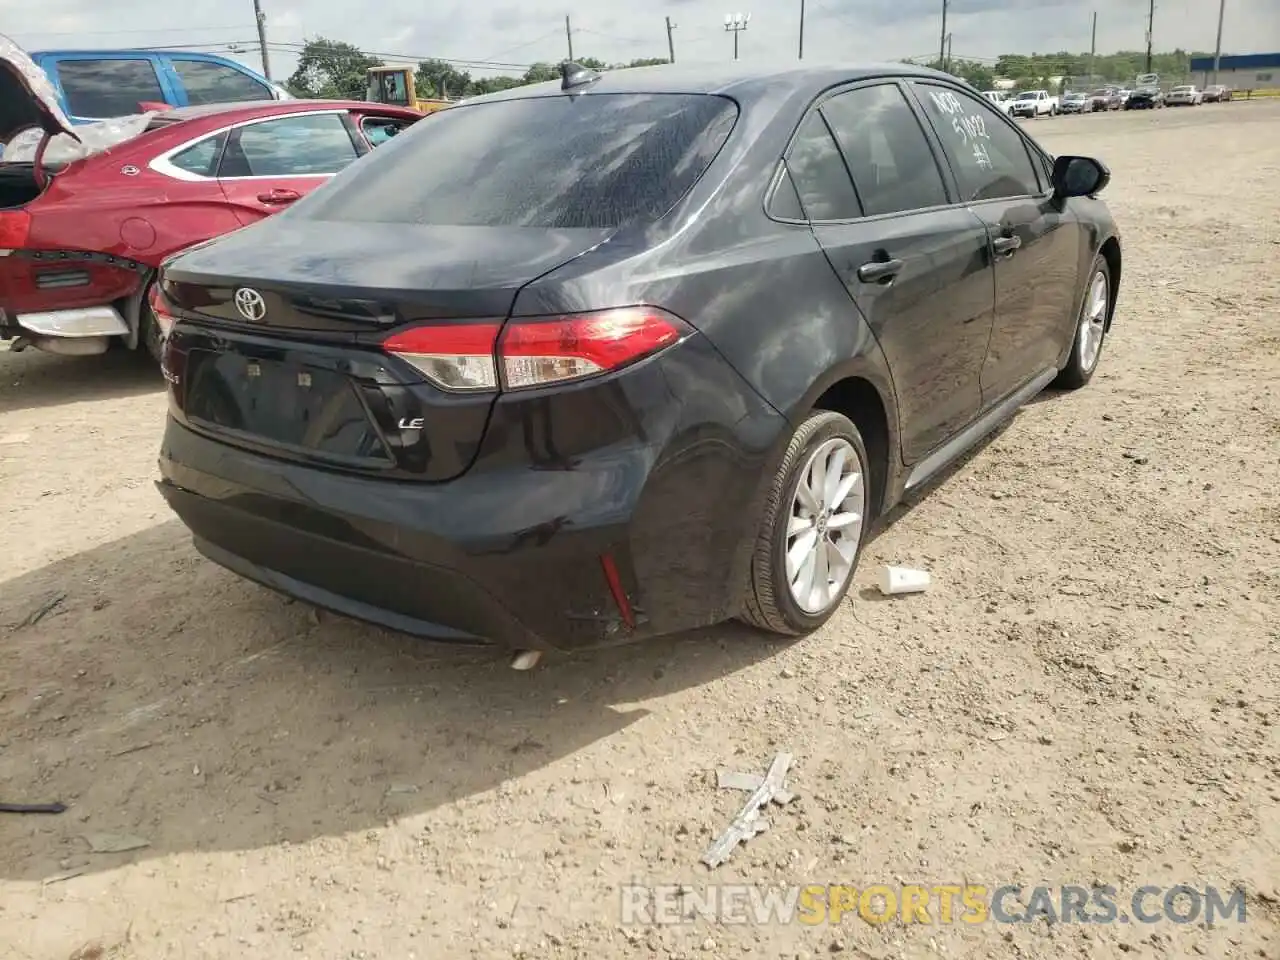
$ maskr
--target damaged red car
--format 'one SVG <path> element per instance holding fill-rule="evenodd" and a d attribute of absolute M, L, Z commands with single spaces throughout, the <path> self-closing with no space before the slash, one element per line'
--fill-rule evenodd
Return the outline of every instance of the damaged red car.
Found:
<path fill-rule="evenodd" d="M 33 347 L 61 354 L 90 355 L 104 352 L 114 341 L 158 355 L 163 333 L 148 305 L 149 288 L 162 261 L 174 254 L 257 221 L 287 206 L 422 116 L 411 110 L 361 102 L 304 100 L 202 105 L 140 115 L 74 126 L 62 112 L 47 76 L 20 48 L 0 36 L 0 196 L 0 339 L 14 341 L 11 350 Z"/>

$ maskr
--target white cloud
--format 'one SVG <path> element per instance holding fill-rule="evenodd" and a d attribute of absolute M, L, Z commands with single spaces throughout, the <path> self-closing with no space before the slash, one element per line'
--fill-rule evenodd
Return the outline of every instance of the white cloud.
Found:
<path fill-rule="evenodd" d="M 661 4 L 600 0 L 591 5 L 568 4 L 563 0 L 497 0 L 424 4 L 419 0 L 381 0 L 367 6 L 343 0 L 263 0 L 271 41 L 296 42 L 314 34 L 344 40 L 375 52 L 521 64 L 565 57 L 564 13 L 573 8 L 574 53 L 614 61 L 667 55 L 666 15 L 674 21 L 677 60 L 722 60 L 731 57 L 732 41 L 721 26 L 726 11 L 752 12 L 750 27 L 739 37 L 742 60 L 793 58 L 796 53 L 800 0 L 702 0 L 668 0 Z M 43 7 L 21 0 L 0 0 L 0 20 L 5 31 L 27 49 L 195 44 L 240 42 L 239 59 L 256 67 L 256 33 L 250 0 L 183 0 L 132 0 L 127 6 L 94 0 L 45 0 Z M 867 61 L 931 54 L 939 45 L 941 0 L 807 0 L 805 59 Z M 1090 40 L 1092 6 L 1061 0 L 950 0 L 949 24 L 955 56 L 991 57 L 1008 52 L 1087 51 Z M 1213 49 L 1219 4 L 1210 0 L 1158 0 L 1154 32 L 1156 49 Z M 1223 43 L 1226 52 L 1269 52 L 1280 50 L 1280 3 L 1275 0 L 1228 0 Z M 1098 4 L 1098 52 L 1144 48 L 1148 0 L 1112 0 Z M 272 64 L 278 80 L 292 70 L 295 57 L 273 50 Z M 473 75 L 497 72 L 476 66 Z"/>

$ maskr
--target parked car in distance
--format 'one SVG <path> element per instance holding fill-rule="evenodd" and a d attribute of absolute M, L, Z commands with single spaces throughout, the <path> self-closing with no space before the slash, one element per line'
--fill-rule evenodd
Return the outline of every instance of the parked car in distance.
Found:
<path fill-rule="evenodd" d="M 1091 113 L 1094 109 L 1094 101 L 1090 96 L 1082 92 L 1073 92 L 1065 95 L 1061 102 L 1061 110 L 1062 114 L 1075 113 Z"/>
<path fill-rule="evenodd" d="M 269 216 L 318 186 L 394 132 L 421 118 L 413 111 L 364 103 L 295 100 L 189 106 L 155 114 L 141 134 L 67 163 L 0 162 L 0 300 L 0 339 L 15 340 L 14 350 L 32 346 L 52 352 L 82 355 L 102 353 L 116 337 L 131 347 L 144 345 L 158 356 L 160 332 L 147 305 L 147 293 L 160 263 L 173 253 Z M 0 102 L 9 103 L 0 137 L 9 143 L 6 158 L 22 141 L 12 139 L 23 129 L 39 125 L 50 138 L 88 137 L 94 127 L 71 125 L 54 100 L 45 75 L 19 50 L 10 47 L 0 59 Z"/>
<path fill-rule="evenodd" d="M 1205 88 L 1202 94 L 1202 98 L 1203 102 L 1208 103 L 1229 102 L 1232 98 L 1232 91 L 1227 86 L 1214 84 Z"/>
<path fill-rule="evenodd" d="M 1013 100 L 1007 91 L 994 90 L 982 91 L 983 97 L 987 99 L 991 104 L 1007 115 L 1011 115 Z"/>
<path fill-rule="evenodd" d="M 1119 105 L 1118 109 L 1123 109 L 1128 101 L 1132 91 L 1126 88 L 1122 88 L 1118 90 Z"/>
<path fill-rule="evenodd" d="M 1203 100 L 1202 92 L 1192 85 L 1179 85 L 1173 87 L 1165 98 L 1167 106 L 1178 106 L 1183 105 L 1192 106 L 1202 104 Z"/>
<path fill-rule="evenodd" d="M 58 92 L 60 106 L 74 125 L 143 112 L 140 103 L 164 104 L 176 108 L 218 103 L 267 101 L 293 98 L 246 66 L 228 58 L 196 51 L 126 49 L 122 50 L 49 50 L 30 53 L 31 59 L 48 74 Z"/>
<path fill-rule="evenodd" d="M 1097 88 L 1089 94 L 1093 110 L 1099 111 L 1120 110 L 1124 102 L 1119 89 L 1113 87 Z"/>
<path fill-rule="evenodd" d="M 1126 110 L 1163 108 L 1165 104 L 1165 96 L 1159 87 L 1149 86 L 1147 87 L 1140 87 L 1132 91 L 1125 105 Z"/>
<path fill-rule="evenodd" d="M 1096 370 L 1122 273 L 1119 233 L 1099 194 L 1110 178 L 1104 164 L 1083 156 L 1052 157 L 970 86 L 938 71 L 901 64 L 840 68 L 796 65 L 770 70 L 735 61 L 715 66 L 667 65 L 597 73 L 565 63 L 562 80 L 478 97 L 434 114 L 280 215 L 177 256 L 164 267 L 154 304 L 171 319 L 162 366 L 170 386 L 159 488 L 206 556 L 247 578 L 321 606 L 412 634 L 525 649 L 578 649 L 684 630 L 736 617 L 780 635 L 805 634 L 831 618 L 849 588 L 869 526 L 908 491 L 919 489 L 1048 384 L 1081 388 Z"/>
<path fill-rule="evenodd" d="M 1011 112 L 1011 116 L 1032 118 L 1044 116 L 1056 116 L 1059 111 L 1059 99 L 1050 95 L 1046 89 L 1020 92 L 1013 101 Z"/>

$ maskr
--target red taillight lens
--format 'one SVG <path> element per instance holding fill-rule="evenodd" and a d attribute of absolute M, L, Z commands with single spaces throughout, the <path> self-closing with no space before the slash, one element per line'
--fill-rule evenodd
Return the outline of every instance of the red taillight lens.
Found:
<path fill-rule="evenodd" d="M 10 250 L 24 247 L 28 239 L 30 228 L 31 218 L 30 214 L 22 210 L 0 212 L 0 249 Z"/>
<path fill-rule="evenodd" d="M 149 306 L 162 336 L 167 337 L 174 324 L 176 319 L 158 284 L 153 284 L 148 297 Z"/>
<path fill-rule="evenodd" d="M 672 345 L 693 332 L 682 320 L 658 308 L 630 307 L 599 312 L 544 318 L 510 320 L 506 325 L 485 323 L 414 327 L 394 334 L 382 343 L 385 350 L 404 359 L 443 389 L 454 391 L 518 390 L 577 380 L 620 369 Z"/>
<path fill-rule="evenodd" d="M 513 320 L 506 326 L 499 348 L 505 388 L 519 389 L 579 379 L 615 370 L 644 358 L 682 339 L 689 331 L 683 322 L 662 310 L 646 307 L 633 307 L 588 314 L 536 320 Z"/>
<path fill-rule="evenodd" d="M 383 341 L 383 348 L 408 362 L 434 383 L 446 390 L 463 392 L 492 391 L 498 389 L 498 377 L 494 357 L 495 346 L 501 323 L 480 323 L 414 327 L 394 334 Z"/>

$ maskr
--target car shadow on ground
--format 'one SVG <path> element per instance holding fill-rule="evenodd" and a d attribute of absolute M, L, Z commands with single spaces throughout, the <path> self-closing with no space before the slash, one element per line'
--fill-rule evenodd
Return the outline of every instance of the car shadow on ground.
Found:
<path fill-rule="evenodd" d="M 0 814 L 0 878 L 36 881 L 71 870 L 90 872 L 184 851 L 245 850 L 348 833 L 479 796 L 645 720 L 650 711 L 636 704 L 725 677 L 784 650 L 785 644 L 736 624 L 548 662 L 528 673 L 512 671 L 505 656 L 487 648 L 441 647 L 319 612 L 239 579 L 194 554 L 185 529 L 175 520 L 0 584 L 0 632 L 6 656 L 0 688 L 0 802 L 65 802 L 70 808 L 60 815 Z M 150 846 L 132 852 L 91 854 L 86 837 L 95 833 L 144 838 Z"/>
<path fill-rule="evenodd" d="M 165 386 L 159 367 L 147 353 L 114 348 L 101 355 L 84 357 L 58 356 L 31 349 L 15 353 L 0 344 L 0 412 L 42 408 L 77 402 L 122 398 L 149 393 L 160 393 Z"/>

